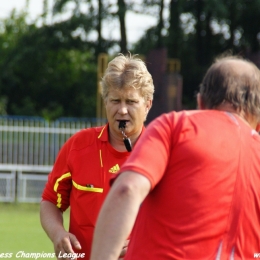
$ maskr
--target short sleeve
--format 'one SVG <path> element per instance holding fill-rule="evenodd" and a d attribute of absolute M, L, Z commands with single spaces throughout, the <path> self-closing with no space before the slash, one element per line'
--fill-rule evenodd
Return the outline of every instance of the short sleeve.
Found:
<path fill-rule="evenodd" d="M 72 184 L 71 178 L 71 174 L 70 170 L 68 166 L 68 159 L 70 148 L 71 139 L 69 139 L 63 146 L 59 152 L 56 160 L 52 170 L 48 177 L 48 180 L 45 187 L 43 191 L 42 198 L 44 200 L 50 201 L 63 211 L 69 207 L 69 200 Z"/>
<path fill-rule="evenodd" d="M 119 172 L 129 171 L 133 171 L 143 175 L 148 178 L 151 184 L 151 188 L 153 189 L 163 176 L 168 163 L 171 146 L 171 133 L 173 129 L 172 121 L 173 113 L 164 114 L 153 121 L 149 124 L 144 134 L 140 137 L 129 158 L 123 166 Z"/>

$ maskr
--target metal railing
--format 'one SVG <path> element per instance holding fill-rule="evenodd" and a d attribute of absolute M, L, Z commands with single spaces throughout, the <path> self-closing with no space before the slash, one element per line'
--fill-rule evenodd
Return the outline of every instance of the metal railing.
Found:
<path fill-rule="evenodd" d="M 0 201 L 8 201 L 12 202 L 16 199 L 20 202 L 36 202 L 40 200 L 40 195 L 47 180 L 47 175 L 51 170 L 57 155 L 61 147 L 71 135 L 82 129 L 96 126 L 105 123 L 105 120 L 69 118 L 61 118 L 52 122 L 48 122 L 43 119 L 38 117 L 0 116 Z"/>
<path fill-rule="evenodd" d="M 48 122 L 41 118 L 35 117 L 0 117 L 0 164 L 13 164 L 36 165 L 53 165 L 58 152 L 67 139 L 73 134 L 82 129 L 91 127 L 97 125 L 95 119 L 88 119 L 62 118 L 53 122 Z"/>

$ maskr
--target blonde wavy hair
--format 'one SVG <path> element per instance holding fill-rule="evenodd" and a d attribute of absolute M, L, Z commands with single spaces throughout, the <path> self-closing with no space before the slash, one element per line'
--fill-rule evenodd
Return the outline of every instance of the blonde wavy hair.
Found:
<path fill-rule="evenodd" d="M 145 101 L 149 100 L 153 100 L 154 88 L 153 80 L 151 74 L 149 73 L 145 64 L 141 59 L 137 58 L 137 55 L 133 55 L 129 54 L 128 56 L 124 56 L 123 54 L 119 54 L 119 55 L 109 62 L 103 78 L 101 83 L 102 89 L 102 96 L 104 100 L 107 96 L 110 88 L 121 90 L 125 88 L 132 87 L 136 89 L 140 89 L 142 95 Z"/>

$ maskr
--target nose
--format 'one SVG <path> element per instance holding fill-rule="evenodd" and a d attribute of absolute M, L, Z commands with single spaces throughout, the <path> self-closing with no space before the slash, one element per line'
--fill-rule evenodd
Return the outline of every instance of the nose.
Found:
<path fill-rule="evenodd" d="M 126 104 L 122 102 L 120 105 L 119 110 L 118 108 L 118 113 L 122 115 L 124 115 L 128 113 L 128 109 Z"/>

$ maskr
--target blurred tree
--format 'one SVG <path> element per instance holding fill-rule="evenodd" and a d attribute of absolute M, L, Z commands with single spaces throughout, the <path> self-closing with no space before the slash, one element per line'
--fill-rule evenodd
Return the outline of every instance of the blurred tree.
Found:
<path fill-rule="evenodd" d="M 169 12 L 168 20 L 164 20 L 164 25 L 162 30 L 168 32 L 163 34 L 163 42 L 167 47 L 169 58 L 180 58 L 182 65 L 182 73 L 184 81 L 183 96 L 186 108 L 195 108 L 195 100 L 194 95 L 205 71 L 215 57 L 224 52 L 230 52 L 242 54 L 245 49 L 255 52 L 259 51 L 260 31 L 259 14 L 260 16 L 260 0 L 213 0 L 209 1 L 201 0 L 192 1 L 180 0 L 169 0 L 166 8 Z M 158 19 L 157 26 L 149 28 L 141 39 L 134 46 L 134 52 L 147 54 L 151 48 L 157 47 L 158 37 L 158 32 L 161 25 Z M 143 0 L 143 10 L 146 14 L 150 14 L 159 17 L 159 6 L 164 2 L 161 0 Z"/>
<path fill-rule="evenodd" d="M 180 17 L 182 13 L 183 5 L 183 1 L 179 1 L 171 0 L 169 6 L 169 26 L 168 31 L 167 44 L 168 54 L 170 58 L 180 58 L 181 56 L 182 44 L 183 38 L 183 34 L 181 26 L 181 22 Z"/>
<path fill-rule="evenodd" d="M 98 0 L 98 7 L 97 24 L 98 42 L 96 50 L 96 55 L 97 57 L 98 53 L 106 52 L 106 51 L 103 46 L 104 46 L 104 40 L 102 36 L 102 24 L 104 13 L 104 8 L 102 0 Z"/>
<path fill-rule="evenodd" d="M 65 25 L 71 21 L 75 21 L 76 26 L 72 32 L 68 27 L 68 30 L 82 38 L 84 38 L 84 42 L 90 51 L 90 47 L 94 52 L 96 57 L 100 52 L 107 52 L 111 48 L 118 43 L 114 40 L 106 39 L 102 36 L 102 23 L 104 19 L 108 16 L 108 12 L 110 4 L 107 1 L 105 5 L 103 0 L 54 0 L 53 13 L 54 17 L 59 16 L 64 13 L 67 13 L 68 18 L 63 22 Z M 68 5 L 71 13 L 68 16 Z M 97 34 L 97 40 L 92 36 Z"/>
<path fill-rule="evenodd" d="M 91 43 L 87 44 L 79 37 L 73 35 L 71 31 L 78 26 L 77 18 L 75 17 L 69 21 L 41 27 L 37 28 L 34 24 L 26 25 L 26 17 L 23 13 L 22 15 L 12 16 L 1 23 L 3 31 L 0 35 L 0 52 L 1 56 L 0 63 L 1 72 L 0 79 L 0 92 L 4 97 L 8 97 L 6 109 L 8 114 L 25 115 L 36 115 L 51 119 L 61 116 L 95 117 L 96 87 L 96 61 L 92 52 L 88 51 L 88 45 L 91 50 Z"/>
<path fill-rule="evenodd" d="M 152 27 L 148 29 L 137 43 L 133 45 L 133 52 L 136 53 L 146 54 L 151 50 L 154 48 L 160 48 L 165 47 L 165 37 L 163 32 L 166 31 L 165 20 L 164 16 L 165 6 L 165 1 L 163 0 L 144 0 L 141 4 L 134 6 L 132 6 L 131 10 L 136 13 L 140 14 L 140 13 L 153 16 L 158 17 L 157 24 L 157 25 Z"/>
<path fill-rule="evenodd" d="M 117 4 L 113 1 L 105 0 L 107 1 L 101 0 L 55 0 L 53 9 L 54 15 L 61 14 L 67 12 L 66 7 L 70 4 L 74 4 L 73 10 L 69 19 L 73 19 L 73 17 L 86 17 L 82 21 L 81 31 L 80 33 L 85 35 L 92 44 L 95 49 L 96 58 L 99 53 L 105 52 L 109 52 L 109 50 L 117 45 L 119 45 L 122 53 L 126 53 L 128 51 L 127 44 L 127 37 L 125 19 L 126 13 L 129 8 L 125 0 L 117 0 Z M 102 24 L 105 22 L 115 18 L 118 18 L 119 23 L 120 27 L 120 37 L 119 41 L 112 39 L 105 39 L 102 34 Z M 93 34 L 97 34 L 97 40 L 92 39 Z M 89 21 L 86 25 L 86 18 Z"/>
<path fill-rule="evenodd" d="M 27 24 L 27 9 L 18 14 L 13 10 L 9 18 L 0 21 L 0 67 L 1 71 L 0 80 L 0 112 L 12 114 L 43 115 L 47 118 L 54 118 L 60 116 L 95 116 L 96 80 L 96 63 L 97 55 L 102 52 L 112 52 L 119 49 L 123 54 L 128 51 L 126 23 L 125 19 L 128 11 L 157 17 L 157 24 L 146 31 L 138 42 L 134 44 L 130 51 L 145 55 L 155 48 L 167 47 L 169 58 L 180 58 L 183 79 L 183 103 L 187 109 L 195 107 L 194 94 L 206 69 L 217 55 L 230 50 L 236 53 L 252 52 L 259 53 L 260 29 L 259 17 L 260 13 L 260 0 L 198 0 L 194 1 L 180 0 L 79 0 L 55 0 L 53 10 L 52 23 L 48 22 L 48 0 L 44 0 L 43 14 L 34 22 Z M 103 35 L 106 28 L 106 23 L 118 21 L 120 26 L 120 40 L 106 39 Z M 69 14 L 63 19 L 63 13 Z"/>
<path fill-rule="evenodd" d="M 252 51 L 253 53 L 257 53 L 260 49 L 260 23 L 259 19 L 260 15 L 260 1 L 258 0 L 249 0 L 242 2 L 242 4 L 243 10 L 240 11 L 241 15 L 240 17 L 241 25 L 241 29 L 238 33 L 239 41 L 241 42 L 241 46 Z"/>
<path fill-rule="evenodd" d="M 26 23 L 25 19 L 27 15 L 26 10 L 20 13 L 19 17 L 15 11 L 14 9 L 10 14 L 10 17 L 0 22 L 0 64 L 1 72 L 0 76 L 2 77 L 4 73 L 4 65 L 5 63 L 9 58 L 11 52 L 18 44 L 19 40 L 24 34 L 28 32 L 28 26 Z M 1 111 L 0 113 L 1 115 L 6 114 L 8 113 L 7 108 L 9 100 L 9 98 L 8 94 L 3 91 L 3 86 L 1 86 L 0 89 L 0 93 L 1 97 L 0 102 Z M 12 80 L 17 82 L 18 80 L 15 76 Z"/>
<path fill-rule="evenodd" d="M 124 0 L 119 0 L 117 1 L 118 9 L 117 14 L 119 19 L 120 27 L 120 36 L 121 34 L 120 47 L 121 53 L 127 53 L 128 50 L 127 45 L 127 40 L 126 29 L 125 18 L 127 10 L 126 4 Z"/>

